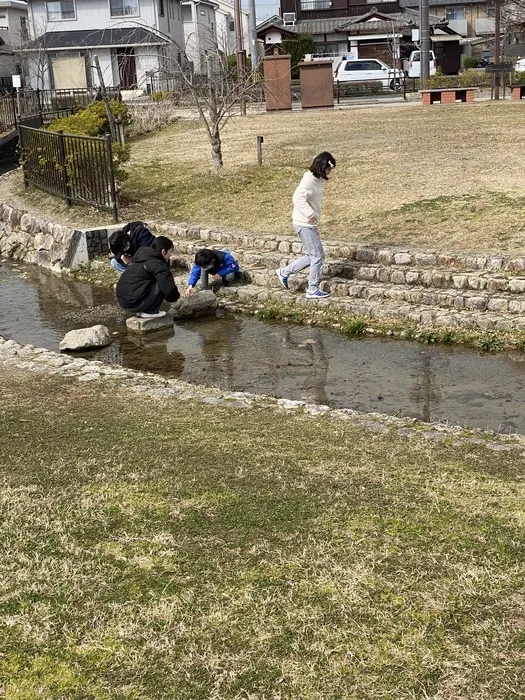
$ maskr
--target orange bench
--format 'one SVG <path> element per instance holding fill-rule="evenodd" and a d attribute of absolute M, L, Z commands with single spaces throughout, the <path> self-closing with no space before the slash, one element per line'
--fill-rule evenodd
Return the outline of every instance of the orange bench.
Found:
<path fill-rule="evenodd" d="M 474 102 L 474 91 L 477 89 L 473 87 L 459 88 L 441 88 L 422 90 L 421 91 L 423 105 L 444 104 L 466 103 L 470 103 Z"/>

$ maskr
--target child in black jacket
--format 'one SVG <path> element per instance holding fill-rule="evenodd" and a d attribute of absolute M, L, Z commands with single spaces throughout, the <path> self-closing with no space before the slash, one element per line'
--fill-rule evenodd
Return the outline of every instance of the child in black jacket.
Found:
<path fill-rule="evenodd" d="M 163 301 L 175 302 L 180 296 L 169 267 L 169 259 L 173 249 L 173 242 L 164 236 L 158 236 L 153 247 L 141 247 L 134 256 L 133 261 L 125 270 L 117 283 L 116 292 L 117 301 L 124 310 L 134 313 L 139 316 L 148 318 L 165 316 L 165 312 L 159 310 Z"/>

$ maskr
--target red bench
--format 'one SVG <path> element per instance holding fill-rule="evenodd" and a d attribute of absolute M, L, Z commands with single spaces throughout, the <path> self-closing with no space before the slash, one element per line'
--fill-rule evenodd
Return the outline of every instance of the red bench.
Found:
<path fill-rule="evenodd" d="M 470 103 L 474 102 L 474 92 L 477 88 L 471 87 L 464 88 L 460 87 L 455 88 L 441 88 L 422 90 L 421 91 L 423 105 L 444 104 L 466 103 Z"/>

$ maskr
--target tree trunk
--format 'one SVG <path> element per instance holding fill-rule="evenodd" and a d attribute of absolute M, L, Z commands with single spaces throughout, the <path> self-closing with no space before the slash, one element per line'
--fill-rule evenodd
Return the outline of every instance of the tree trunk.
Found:
<path fill-rule="evenodd" d="M 211 141 L 212 159 L 214 164 L 217 169 L 223 167 L 222 148 L 221 139 L 219 127 L 218 125 L 214 125 L 211 130 L 210 143 Z"/>

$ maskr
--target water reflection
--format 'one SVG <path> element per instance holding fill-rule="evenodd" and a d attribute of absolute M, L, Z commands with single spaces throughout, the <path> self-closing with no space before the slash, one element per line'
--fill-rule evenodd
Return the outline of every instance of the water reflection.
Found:
<path fill-rule="evenodd" d="M 442 420 L 508 432 L 525 432 L 525 356 L 519 354 L 491 356 L 461 348 L 427 347 L 415 343 L 369 338 L 350 340 L 329 331 L 232 316 L 202 319 L 177 325 L 173 328 L 144 336 L 127 334 L 124 314 L 115 303 L 113 291 L 60 278 L 37 268 L 0 265 L 0 335 L 56 350 L 64 334 L 71 329 L 102 323 L 108 326 L 115 339 L 111 346 L 85 356 L 140 370 L 151 371 L 197 383 L 361 410 L 413 416 L 427 421 Z"/>

